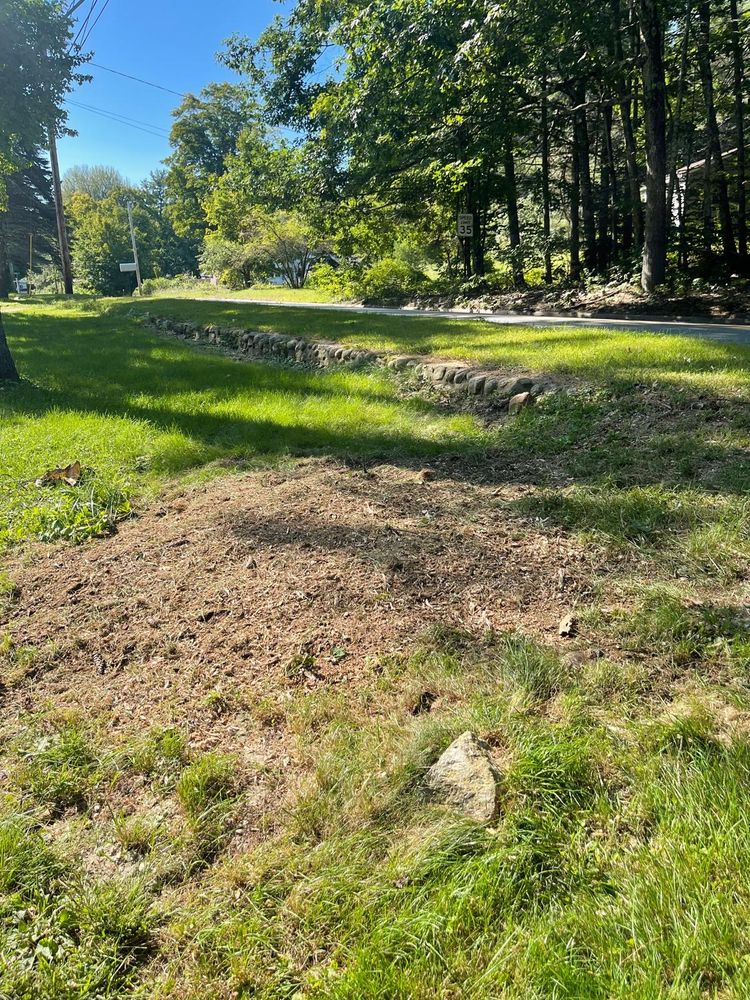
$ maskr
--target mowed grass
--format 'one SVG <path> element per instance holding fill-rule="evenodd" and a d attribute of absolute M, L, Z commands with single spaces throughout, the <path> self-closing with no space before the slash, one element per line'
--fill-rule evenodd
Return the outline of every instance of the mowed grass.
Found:
<path fill-rule="evenodd" d="M 526 327 L 479 320 L 394 316 L 339 310 L 312 309 L 181 299 L 155 298 L 136 303 L 136 308 L 181 319 L 340 342 L 369 348 L 465 359 L 508 367 L 516 366 L 539 372 L 558 372 L 578 376 L 598 383 L 646 381 L 707 391 L 746 391 L 750 388 L 750 348 L 692 337 L 587 326 L 562 325 L 546 327 Z"/>
<path fill-rule="evenodd" d="M 344 370 L 321 374 L 296 368 L 241 363 L 151 334 L 113 305 L 84 299 L 68 303 L 14 306 L 5 311 L 7 335 L 24 382 L 18 386 L 5 385 L 0 392 L 0 545 L 28 537 L 80 539 L 103 531 L 131 508 L 134 499 L 148 498 L 169 478 L 205 470 L 221 459 L 277 461 L 289 456 L 313 454 L 417 460 L 451 448 L 477 450 L 490 439 L 472 416 L 450 414 L 423 400 L 402 398 L 394 381 L 383 374 Z M 87 471 L 81 486 L 40 489 L 32 484 L 45 470 L 79 460 Z"/>
<path fill-rule="evenodd" d="M 58 537 L 86 537 L 88 510 L 114 517 L 171 481 L 211 474 L 229 457 L 268 462 L 309 451 L 412 462 L 458 451 L 453 473 L 524 486 L 519 496 L 487 500 L 513 533 L 564 533 L 592 547 L 601 570 L 574 581 L 578 636 L 563 642 L 533 640 L 523 631 L 481 634 L 443 623 L 401 652 L 382 652 L 359 684 L 296 684 L 248 699 L 237 678 L 205 706 L 234 731 L 280 731 L 288 758 L 277 770 L 242 767 L 239 754 L 196 750 L 179 717 L 169 729 L 147 729 L 123 743 L 109 709 L 93 720 L 60 713 L 54 706 L 2 719 L 0 739 L 5 786 L 0 825 L 0 994 L 14 1000 L 210 1000 L 433 1000 L 745 1000 L 750 980 L 750 636 L 746 607 L 750 568 L 750 423 L 745 351 L 697 341 L 596 331 L 502 329 L 493 325 L 314 312 L 162 301 L 157 306 L 184 318 L 468 357 L 578 375 L 589 383 L 548 397 L 515 420 L 489 431 L 420 397 L 401 398 L 397 382 L 383 375 L 248 365 L 148 333 L 125 314 L 132 304 L 84 302 L 17 308 L 6 323 L 27 384 L 0 392 L 2 455 L 12 468 L 3 497 L 7 540 L 42 533 L 60 502 Z M 490 742 L 501 774 L 496 822 L 480 827 L 424 797 L 424 774 L 446 746 L 467 728 Z M 95 470 L 82 487 L 43 493 L 23 482 L 48 466 L 75 456 Z M 4 684 L 30 684 L 29 663 L 42 669 L 54 651 L 15 646 L 10 634 L 0 641 Z M 292 791 L 266 815 L 258 809 L 258 788 L 289 780 Z M 0 578 L 0 609 L 13 606 L 13 580 Z"/>
<path fill-rule="evenodd" d="M 294 289 L 283 286 L 262 286 L 238 290 L 219 288 L 206 284 L 205 288 L 196 289 L 172 290 L 165 292 L 157 292 L 147 297 L 148 301 L 164 296 L 170 297 L 214 300 L 221 299 L 256 300 L 272 302 L 307 303 L 332 303 L 338 301 L 335 295 L 327 290 L 310 288 Z"/>

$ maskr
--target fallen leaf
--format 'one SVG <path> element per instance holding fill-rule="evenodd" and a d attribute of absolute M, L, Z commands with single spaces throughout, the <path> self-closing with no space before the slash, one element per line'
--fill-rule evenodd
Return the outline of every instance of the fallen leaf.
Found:
<path fill-rule="evenodd" d="M 567 615 L 559 623 L 559 635 L 566 638 L 574 636 L 577 630 L 577 622 L 573 615 Z"/>
<path fill-rule="evenodd" d="M 65 467 L 58 467 L 47 471 L 40 477 L 35 480 L 35 486 L 40 487 L 49 484 L 53 484 L 57 482 L 63 482 L 71 486 L 75 486 L 81 478 L 81 465 L 80 461 L 77 461 Z"/>

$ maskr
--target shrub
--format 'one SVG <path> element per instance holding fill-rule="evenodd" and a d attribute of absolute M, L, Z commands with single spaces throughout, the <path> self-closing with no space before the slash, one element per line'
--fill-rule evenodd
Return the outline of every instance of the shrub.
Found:
<path fill-rule="evenodd" d="M 307 283 L 308 287 L 322 290 L 328 292 L 338 299 L 350 299 L 356 297 L 356 289 L 357 275 L 347 268 L 335 268 L 329 264 L 320 262 L 311 269 Z"/>
<path fill-rule="evenodd" d="M 162 277 L 148 278 L 142 282 L 142 295 L 148 296 L 161 291 L 188 290 L 196 289 L 204 287 L 205 283 L 202 279 L 192 274 L 186 273 L 168 277 Z"/>
<path fill-rule="evenodd" d="M 367 300 L 397 300 L 402 301 L 417 293 L 426 280 L 424 274 L 405 261 L 394 258 L 383 258 L 365 271 L 358 284 L 362 297 Z"/>

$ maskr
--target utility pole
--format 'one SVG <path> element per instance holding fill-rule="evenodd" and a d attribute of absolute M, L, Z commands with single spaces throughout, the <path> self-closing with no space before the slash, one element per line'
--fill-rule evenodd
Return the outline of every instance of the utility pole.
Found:
<path fill-rule="evenodd" d="M 52 122 L 48 128 L 49 148 L 57 226 L 64 291 L 66 295 L 73 295 L 73 285 L 72 270 L 62 198 L 62 194 L 55 134 L 55 126 Z"/>
<path fill-rule="evenodd" d="M 29 262 L 27 278 L 27 292 L 30 297 L 31 295 L 31 281 L 33 265 L 33 233 L 29 232 Z"/>
<path fill-rule="evenodd" d="M 139 294 L 142 294 L 140 269 L 134 228 L 132 214 L 132 203 L 129 202 L 127 206 L 128 218 L 129 223 L 134 260 L 136 272 L 137 286 L 138 286 Z"/>

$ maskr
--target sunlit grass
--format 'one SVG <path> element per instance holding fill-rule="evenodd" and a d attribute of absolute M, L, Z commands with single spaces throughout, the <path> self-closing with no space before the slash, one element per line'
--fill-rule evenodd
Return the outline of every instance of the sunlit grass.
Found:
<path fill-rule="evenodd" d="M 8 338 L 25 382 L 0 389 L 0 545 L 32 536 L 77 540 L 106 531 L 116 518 L 129 512 L 132 498 L 149 498 L 169 477 L 203 469 L 222 457 L 271 460 L 288 455 L 323 454 L 418 458 L 452 447 L 472 450 L 484 446 L 490 438 L 471 415 L 451 415 L 423 401 L 402 399 L 394 381 L 383 373 L 344 370 L 318 373 L 293 368 L 241 363 L 152 335 L 123 313 L 95 300 L 79 299 L 68 303 L 12 306 L 6 318 Z M 78 459 L 86 471 L 79 487 L 36 487 L 33 482 L 48 469 Z"/>
<path fill-rule="evenodd" d="M 253 330 L 280 332 L 372 348 L 467 359 L 542 372 L 562 372 L 601 382 L 609 380 L 646 381 L 712 391 L 747 391 L 750 386 L 750 347 L 738 346 L 692 337 L 587 326 L 559 325 L 545 327 L 512 325 L 480 320 L 395 316 L 329 310 L 195 301 L 155 299 L 137 306 L 153 312 L 201 322 L 241 326 Z"/>

